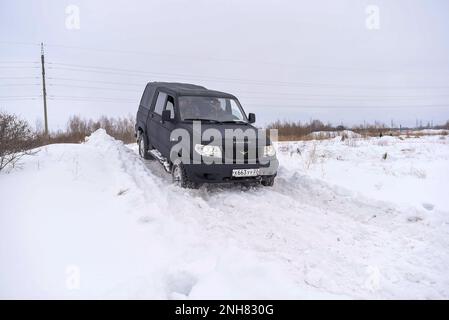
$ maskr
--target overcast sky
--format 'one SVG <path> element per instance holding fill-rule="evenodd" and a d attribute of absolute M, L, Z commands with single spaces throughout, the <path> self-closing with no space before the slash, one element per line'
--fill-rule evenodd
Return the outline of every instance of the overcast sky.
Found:
<path fill-rule="evenodd" d="M 305 120 L 316 118 L 338 124 L 351 125 L 366 122 L 382 121 L 389 124 L 415 125 L 416 119 L 441 123 L 449 119 L 449 0 L 398 0 L 376 1 L 353 0 L 277 1 L 217 1 L 207 0 L 170 1 L 100 1 L 0 0 L 0 109 L 19 113 L 33 123 L 42 120 L 42 107 L 40 71 L 40 42 L 44 42 L 49 100 L 48 107 L 50 127 L 55 129 L 64 127 L 70 115 L 77 114 L 87 117 L 97 117 L 102 114 L 115 116 L 135 114 L 142 91 L 147 81 L 174 81 L 195 83 L 237 95 L 246 111 L 256 113 L 259 126 L 276 119 Z"/>

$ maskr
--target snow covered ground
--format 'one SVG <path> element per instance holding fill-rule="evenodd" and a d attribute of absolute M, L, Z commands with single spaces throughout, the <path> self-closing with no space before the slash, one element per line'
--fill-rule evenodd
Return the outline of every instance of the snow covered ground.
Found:
<path fill-rule="evenodd" d="M 449 175 L 449 138 L 439 135 L 416 138 L 387 137 L 366 139 L 357 138 L 278 143 L 279 175 L 273 188 L 236 186 L 204 187 L 198 190 L 183 190 L 171 184 L 171 179 L 157 162 L 139 160 L 135 146 L 125 146 L 99 130 L 84 145 L 63 144 L 44 147 L 37 155 L 25 158 L 23 168 L 0 174 L 0 298 L 154 298 L 158 299 L 231 298 L 338 298 L 449 298 L 449 202 L 447 194 Z"/>

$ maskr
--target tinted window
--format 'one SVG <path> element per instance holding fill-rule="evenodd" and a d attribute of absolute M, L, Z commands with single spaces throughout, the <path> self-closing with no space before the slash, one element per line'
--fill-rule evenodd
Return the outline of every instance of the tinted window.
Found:
<path fill-rule="evenodd" d="M 246 122 L 247 120 L 245 115 L 242 109 L 236 100 L 228 98 L 197 96 L 182 96 L 178 98 L 178 106 L 180 114 L 182 120 L 196 120 L 201 119 L 206 120 L 227 121 Z"/>
<path fill-rule="evenodd" d="M 167 98 L 167 94 L 162 92 L 159 92 L 157 100 L 155 105 L 154 112 L 157 114 L 162 115 L 162 112 L 164 108 L 166 99 Z"/>

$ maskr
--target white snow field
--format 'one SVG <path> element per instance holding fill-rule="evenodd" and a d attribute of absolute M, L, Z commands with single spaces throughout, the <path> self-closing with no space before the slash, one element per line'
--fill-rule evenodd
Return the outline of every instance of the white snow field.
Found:
<path fill-rule="evenodd" d="M 328 140 L 278 143 L 278 155 L 281 165 L 274 187 L 210 186 L 195 190 L 183 190 L 171 184 L 171 178 L 158 163 L 140 160 L 134 146 L 125 146 L 99 129 L 83 144 L 62 144 L 43 147 L 37 155 L 25 158 L 22 167 L 0 175 L 0 298 L 80 298 L 229 299 L 279 299 L 380 299 L 432 299 L 449 298 L 449 137 L 442 135 L 425 136 L 420 138 L 390 137 L 365 139 L 354 137 L 342 141 L 339 136 Z"/>

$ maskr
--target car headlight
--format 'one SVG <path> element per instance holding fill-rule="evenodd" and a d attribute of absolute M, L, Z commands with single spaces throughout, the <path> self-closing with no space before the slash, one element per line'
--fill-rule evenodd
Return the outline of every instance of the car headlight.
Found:
<path fill-rule="evenodd" d="M 273 145 L 268 145 L 270 146 L 264 146 L 264 157 L 271 157 L 275 155 L 276 153 L 276 151 Z"/>
<path fill-rule="evenodd" d="M 195 147 L 195 151 L 199 154 L 203 156 L 210 157 L 222 158 L 222 152 L 220 147 L 218 146 L 208 145 L 196 144 Z"/>

